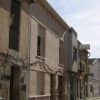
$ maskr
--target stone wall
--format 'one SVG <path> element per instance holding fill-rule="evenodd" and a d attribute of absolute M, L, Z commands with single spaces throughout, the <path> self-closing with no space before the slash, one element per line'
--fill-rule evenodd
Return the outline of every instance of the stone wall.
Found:
<path fill-rule="evenodd" d="M 26 98 L 26 82 L 24 85 L 24 83 L 26 76 L 25 70 L 22 64 L 20 66 L 19 60 L 21 59 L 23 62 L 26 58 L 27 60 L 27 54 L 28 56 L 27 52 L 28 44 L 27 37 L 28 39 L 28 27 L 29 19 L 28 15 L 29 17 L 28 10 L 29 6 L 26 2 L 22 3 L 21 8 L 21 14 L 20 31 L 19 48 L 19 52 L 17 52 L 13 50 L 9 49 L 9 28 L 11 23 L 11 19 L 12 20 L 10 16 L 11 4 L 11 0 L 0 0 L 0 97 L 2 97 L 6 99 L 4 100 L 9 100 L 10 98 L 11 93 L 10 89 L 11 85 L 11 70 L 12 66 L 14 66 L 18 65 L 20 68 L 20 74 L 19 79 L 20 79 L 18 83 L 19 83 L 19 85 L 20 91 L 19 89 L 20 95 L 20 99 L 23 100 L 21 99 L 25 100 Z"/>

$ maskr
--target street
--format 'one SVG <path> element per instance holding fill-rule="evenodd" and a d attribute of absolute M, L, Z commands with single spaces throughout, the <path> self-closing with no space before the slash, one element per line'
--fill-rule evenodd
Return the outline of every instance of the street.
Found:
<path fill-rule="evenodd" d="M 80 99 L 83 100 L 100 100 L 100 97 L 94 97 L 96 98 L 91 97 L 90 98 Z"/>

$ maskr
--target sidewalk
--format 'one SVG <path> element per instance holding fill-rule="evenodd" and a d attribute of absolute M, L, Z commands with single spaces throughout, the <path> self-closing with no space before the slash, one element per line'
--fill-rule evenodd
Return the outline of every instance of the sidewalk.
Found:
<path fill-rule="evenodd" d="M 83 100 L 100 100 L 100 97 L 94 97 L 96 98 L 90 97 L 88 97 L 84 99 L 80 99 Z"/>

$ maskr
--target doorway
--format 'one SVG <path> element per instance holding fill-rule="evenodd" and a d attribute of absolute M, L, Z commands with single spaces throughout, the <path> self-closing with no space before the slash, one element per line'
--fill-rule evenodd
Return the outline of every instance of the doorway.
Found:
<path fill-rule="evenodd" d="M 20 67 L 18 66 L 12 66 L 11 69 L 11 73 L 10 86 L 10 100 L 20 100 Z"/>

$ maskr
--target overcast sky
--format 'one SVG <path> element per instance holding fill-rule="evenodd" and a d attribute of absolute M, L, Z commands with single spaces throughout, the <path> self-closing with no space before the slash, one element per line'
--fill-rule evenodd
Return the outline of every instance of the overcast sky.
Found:
<path fill-rule="evenodd" d="M 99 58 L 100 56 L 100 0 L 48 0 L 49 2 L 56 10 L 63 18 L 68 24 L 70 26 L 74 27 L 78 34 L 78 38 L 81 42 L 86 43 L 90 43 L 91 47 L 90 53 L 91 51 L 91 57 Z"/>

